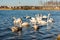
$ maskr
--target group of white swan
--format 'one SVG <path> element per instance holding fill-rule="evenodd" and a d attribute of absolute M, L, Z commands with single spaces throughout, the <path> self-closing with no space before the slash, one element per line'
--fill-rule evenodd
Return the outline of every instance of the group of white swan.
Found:
<path fill-rule="evenodd" d="M 40 15 L 36 15 L 35 19 L 33 16 L 30 20 L 30 22 L 33 24 L 45 25 L 49 24 L 47 23 L 52 23 L 54 21 L 53 18 L 50 18 L 50 14 L 47 15 L 49 16 L 44 16 L 46 15 L 42 16 L 42 14 Z M 46 21 L 44 20 L 42 19 L 46 19 Z"/>
<path fill-rule="evenodd" d="M 13 20 L 14 25 L 15 26 L 11 28 L 12 32 L 19 32 L 17 31 L 22 30 L 22 27 L 26 27 L 30 25 L 29 24 L 28 22 L 22 22 L 22 19 L 21 18 L 15 19 L 17 18 L 13 17 L 14 21 Z"/>
<path fill-rule="evenodd" d="M 46 25 L 48 30 L 49 29 L 52 27 L 48 27 L 50 22 L 51 26 L 54 21 L 53 18 L 50 18 L 50 14 L 47 15 L 49 16 L 44 15 L 44 17 L 41 13 L 41 15 L 37 14 L 39 15 L 35 15 L 35 17 L 32 17 L 30 20 L 30 21 L 33 25 L 34 29 L 37 29 L 39 25 L 40 26 L 45 26 Z M 44 20 L 43 21 L 43 19 L 44 19 Z M 38 25 L 38 26 L 37 27 L 37 25 Z"/>
<path fill-rule="evenodd" d="M 42 14 L 41 15 L 35 15 L 35 17 L 31 17 L 31 19 L 30 19 L 30 23 L 27 22 L 22 22 L 22 19 L 20 18 L 17 19 L 14 16 L 13 19 L 15 20 L 13 22 L 14 22 L 14 27 L 11 28 L 12 32 L 18 31 L 18 28 L 20 30 L 20 28 L 21 28 L 22 31 L 22 27 L 26 27 L 30 25 L 31 22 L 33 25 L 34 30 L 37 30 L 38 29 L 38 25 L 42 26 L 47 25 L 48 23 L 52 23 L 53 22 L 53 18 L 50 18 L 50 14 L 48 14 L 48 16 L 46 16 L 44 15 L 43 17 Z M 43 19 L 46 19 L 46 20 L 43 20 Z M 37 25 L 37 24 L 39 24 Z M 21 27 L 19 28 L 19 27 Z"/>

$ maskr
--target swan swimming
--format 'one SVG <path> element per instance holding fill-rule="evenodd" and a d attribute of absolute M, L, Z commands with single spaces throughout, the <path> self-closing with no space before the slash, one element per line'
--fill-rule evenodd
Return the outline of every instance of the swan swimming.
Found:
<path fill-rule="evenodd" d="M 30 21 L 32 24 L 36 24 L 37 21 L 36 20 L 33 16 L 30 20 Z"/>
<path fill-rule="evenodd" d="M 44 17 L 41 13 L 41 15 L 37 14 L 39 15 L 35 15 L 35 17 L 31 17 L 30 21 L 33 25 L 34 30 L 37 30 L 38 28 L 38 26 L 42 26 L 47 25 L 47 29 L 48 28 L 48 24 L 51 23 L 53 23 L 54 19 L 52 18 L 50 18 L 50 14 L 47 15 L 49 16 L 44 15 Z M 13 20 L 14 25 L 15 26 L 11 28 L 12 32 L 17 32 L 23 29 L 21 28 L 23 27 L 28 27 L 30 24 L 27 22 L 23 22 L 21 18 L 17 18 L 17 19 L 14 17 L 13 16 L 14 22 Z M 48 20 L 44 21 L 46 20 L 43 20 L 43 18 Z"/>
<path fill-rule="evenodd" d="M 20 18 L 16 19 L 15 17 L 14 20 L 14 25 L 18 24 L 20 27 L 24 26 L 28 26 L 30 24 L 27 22 L 22 22 L 22 19 Z"/>
<path fill-rule="evenodd" d="M 17 18 L 13 17 L 14 21 L 13 20 L 14 25 L 18 26 L 18 24 L 22 23 L 22 19 L 21 18 L 15 19 Z"/>
<path fill-rule="evenodd" d="M 12 32 L 18 32 L 22 30 L 22 28 L 20 27 L 15 26 L 11 28 Z"/>
<path fill-rule="evenodd" d="M 47 22 L 52 23 L 54 21 L 53 18 L 50 18 L 50 14 L 47 15 L 49 16 L 44 15 L 43 17 L 41 13 L 41 15 L 37 14 L 39 15 L 35 15 L 35 19 L 33 16 L 30 20 L 30 22 L 33 24 L 37 22 L 37 24 L 42 25 L 47 25 L 49 23 Z M 44 20 L 43 19 L 43 18 L 48 19 L 46 21 Z"/>
<path fill-rule="evenodd" d="M 22 22 L 22 19 L 20 18 L 17 19 L 14 17 L 13 16 L 14 20 L 13 23 L 14 21 L 14 25 L 11 29 L 13 33 L 14 32 L 22 31 L 22 27 L 27 26 L 25 27 L 29 26 L 29 23 L 27 22 Z"/>

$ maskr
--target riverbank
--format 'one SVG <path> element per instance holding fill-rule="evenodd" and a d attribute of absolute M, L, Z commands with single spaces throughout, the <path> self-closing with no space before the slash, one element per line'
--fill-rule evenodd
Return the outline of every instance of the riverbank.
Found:
<path fill-rule="evenodd" d="M 2 8 L 0 8 L 0 10 L 11 10 L 13 9 Z"/>
<path fill-rule="evenodd" d="M 0 10 L 60 10 L 60 7 L 58 6 L 53 6 L 55 7 L 51 6 L 21 6 L 17 7 L 19 6 L 15 7 L 6 7 L 2 6 L 4 7 L 0 7 Z"/>

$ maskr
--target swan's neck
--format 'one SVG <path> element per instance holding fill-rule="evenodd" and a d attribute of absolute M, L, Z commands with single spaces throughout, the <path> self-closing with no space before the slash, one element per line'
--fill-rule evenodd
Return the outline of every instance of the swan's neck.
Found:
<path fill-rule="evenodd" d="M 50 18 L 50 14 L 48 14 L 47 22 Z"/>
<path fill-rule="evenodd" d="M 19 26 L 22 27 L 22 22 L 23 21 L 19 22 Z"/>

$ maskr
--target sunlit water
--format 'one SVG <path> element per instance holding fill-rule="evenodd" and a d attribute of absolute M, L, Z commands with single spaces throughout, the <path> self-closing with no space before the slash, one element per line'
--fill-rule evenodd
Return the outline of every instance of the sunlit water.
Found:
<path fill-rule="evenodd" d="M 51 11 L 39 10 L 27 10 L 29 11 L 25 10 L 8 10 L 10 11 L 6 10 L 0 10 L 0 40 L 12 40 L 10 39 L 19 40 L 55 40 L 57 36 L 60 32 L 60 11 L 56 11 L 55 9 L 55 11 Z M 24 27 L 22 30 L 22 32 L 16 33 L 12 33 L 10 29 L 13 25 L 14 27 L 13 22 L 13 17 L 15 16 L 17 18 L 22 18 L 24 22 L 25 21 L 29 22 L 29 19 L 25 19 L 25 15 L 26 17 L 27 15 L 32 17 L 36 14 L 39 14 L 48 15 L 48 13 L 51 13 L 51 17 L 54 18 L 54 22 L 55 21 L 53 25 L 52 24 L 52 28 L 48 31 L 46 29 L 47 27 L 46 26 L 40 27 L 41 28 L 37 31 L 34 31 L 32 27 L 31 26 L 27 28 Z"/>

